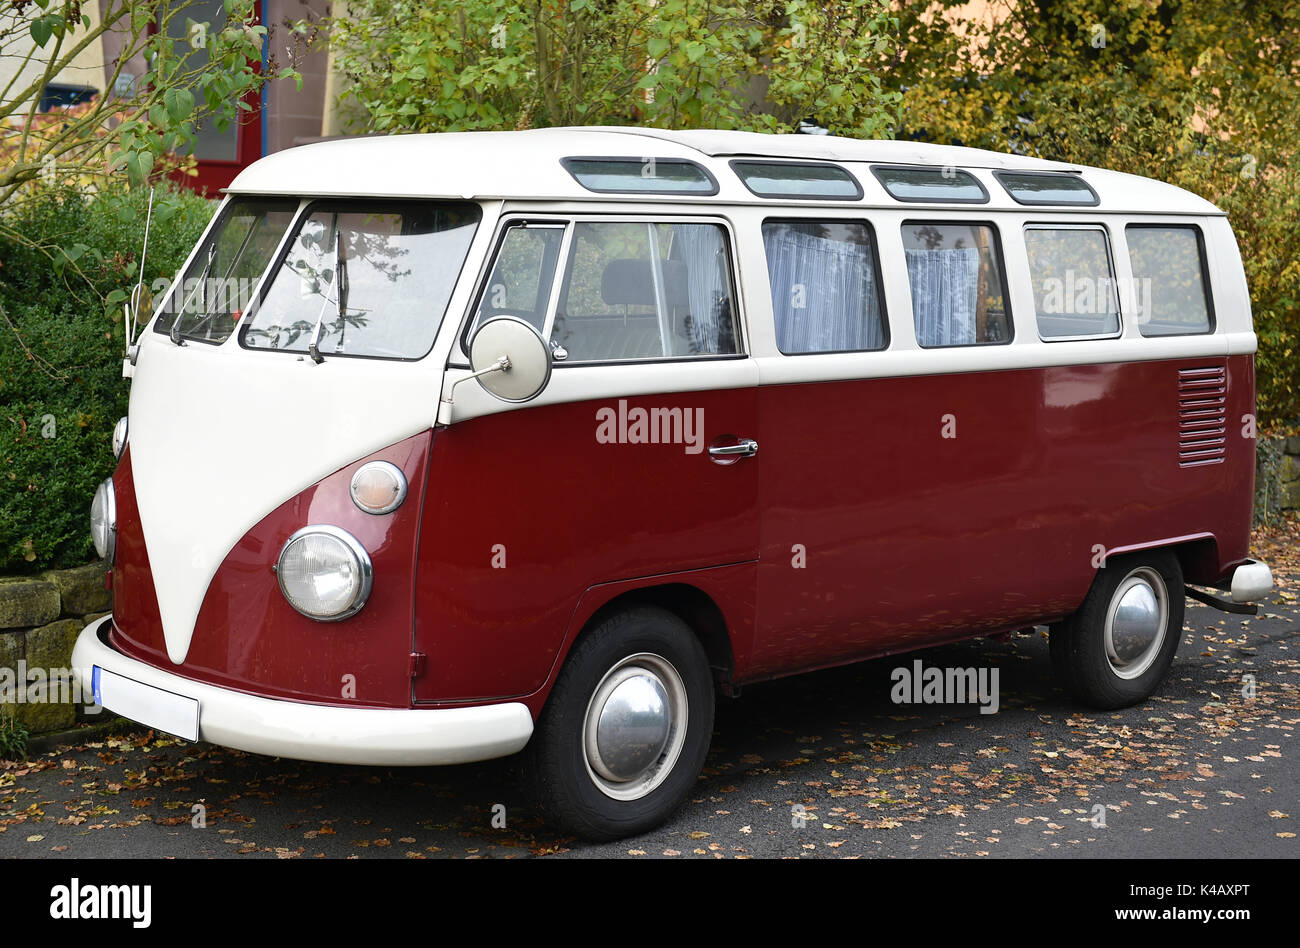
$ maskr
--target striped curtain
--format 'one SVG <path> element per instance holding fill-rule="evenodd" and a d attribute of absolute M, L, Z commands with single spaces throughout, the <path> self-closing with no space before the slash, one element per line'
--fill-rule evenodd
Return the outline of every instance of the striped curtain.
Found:
<path fill-rule="evenodd" d="M 692 354 L 722 354 L 735 352 L 734 319 L 728 275 L 728 262 L 721 228 L 710 224 L 677 224 L 673 226 L 672 256 L 687 264 L 689 315 L 686 326 Z"/>
<path fill-rule="evenodd" d="M 953 248 L 949 249 L 905 249 L 912 298 L 915 332 L 921 346 L 944 346 L 974 344 L 976 340 L 976 319 L 980 261 L 978 248 Z"/>
<path fill-rule="evenodd" d="M 879 305 L 870 245 L 834 240 L 808 234 L 790 225 L 776 224 L 763 227 L 773 304 L 778 348 L 785 353 L 870 350 L 884 348 L 885 336 Z"/>

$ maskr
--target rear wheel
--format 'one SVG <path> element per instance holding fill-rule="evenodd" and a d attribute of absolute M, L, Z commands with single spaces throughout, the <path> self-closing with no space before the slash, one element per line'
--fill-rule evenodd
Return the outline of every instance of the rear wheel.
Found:
<path fill-rule="evenodd" d="M 711 735 L 714 712 L 714 690 L 707 658 L 693 631 L 678 616 L 657 607 L 636 606 L 611 615 L 587 631 L 568 656 L 524 756 L 525 777 L 538 806 L 555 826 L 592 840 L 610 840 L 650 830 L 671 815 L 689 794 L 702 768 Z"/>
<path fill-rule="evenodd" d="M 1054 674 L 1075 698 L 1099 709 L 1113 709 L 1132 705 L 1150 696 L 1167 674 L 1182 634 L 1184 607 L 1183 577 L 1177 557 L 1167 551 L 1151 551 L 1114 558 L 1098 574 L 1084 602 L 1074 614 L 1051 628 L 1050 647 Z"/>

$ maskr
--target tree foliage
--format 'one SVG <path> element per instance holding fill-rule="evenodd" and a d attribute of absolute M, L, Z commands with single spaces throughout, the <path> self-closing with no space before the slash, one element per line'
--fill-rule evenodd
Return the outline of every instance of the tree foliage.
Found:
<path fill-rule="evenodd" d="M 38 188 L 72 184 L 89 191 L 109 178 L 124 176 L 135 186 L 172 167 L 194 144 L 196 124 L 206 121 L 221 130 L 250 106 L 246 100 L 269 76 L 298 77 L 292 65 L 262 70 L 262 48 L 268 29 L 256 23 L 254 0 L 224 0 L 225 24 L 197 22 L 187 15 L 191 7 L 173 0 L 106 0 L 97 20 L 86 14 L 87 0 L 14 0 L 0 15 L 0 57 L 22 65 L 0 91 L 0 233 L 14 240 L 22 237 L 10 226 L 16 203 L 31 198 Z M 106 36 L 121 43 L 121 52 L 105 66 L 105 91 L 80 107 L 42 114 L 37 107 L 43 91 Z M 147 64 L 143 75 L 131 76 L 128 65 L 137 58 Z"/>
<path fill-rule="evenodd" d="M 898 93 L 886 90 L 877 64 L 894 49 L 894 18 L 883 0 L 848 0 L 733 3 L 699 0 L 488 0 L 464 5 L 422 3 L 418 0 L 357 0 L 328 25 L 337 63 L 347 79 L 346 99 L 360 108 L 362 129 L 384 131 L 441 131 L 600 124 L 792 130 L 801 119 L 812 119 L 838 133 L 870 137 L 889 137 L 896 121 Z"/>

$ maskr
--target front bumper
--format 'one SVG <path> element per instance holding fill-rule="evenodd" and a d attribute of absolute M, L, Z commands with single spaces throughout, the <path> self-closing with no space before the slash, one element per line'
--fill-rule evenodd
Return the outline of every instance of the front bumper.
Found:
<path fill-rule="evenodd" d="M 104 639 L 112 616 L 96 621 L 82 630 L 75 647 L 71 661 L 85 693 L 92 693 L 93 668 L 97 666 L 133 682 L 198 701 L 198 735 L 201 740 L 254 753 L 305 760 L 347 764 L 420 766 L 463 763 L 510 755 L 522 749 L 532 735 L 533 719 L 526 705 L 517 702 L 453 709 L 386 709 L 337 707 L 258 697 L 200 682 L 150 666 L 114 650 Z"/>

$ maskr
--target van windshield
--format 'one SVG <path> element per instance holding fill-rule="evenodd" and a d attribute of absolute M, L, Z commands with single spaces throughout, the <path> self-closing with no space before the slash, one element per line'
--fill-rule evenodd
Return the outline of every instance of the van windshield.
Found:
<path fill-rule="evenodd" d="M 155 323 L 155 331 L 170 334 L 175 330 L 176 338 L 215 344 L 223 342 L 230 336 L 252 298 L 252 293 L 291 222 L 300 202 L 296 199 L 234 198 L 223 207 L 216 223 L 205 237 L 174 291 L 168 298 Z"/>
<path fill-rule="evenodd" d="M 356 356 L 418 360 L 430 351 L 481 216 L 478 207 L 471 203 L 322 201 L 310 204 L 268 278 L 255 309 L 241 330 L 241 344 L 248 348 L 307 353 L 320 323 L 317 351 L 323 356 Z"/>

